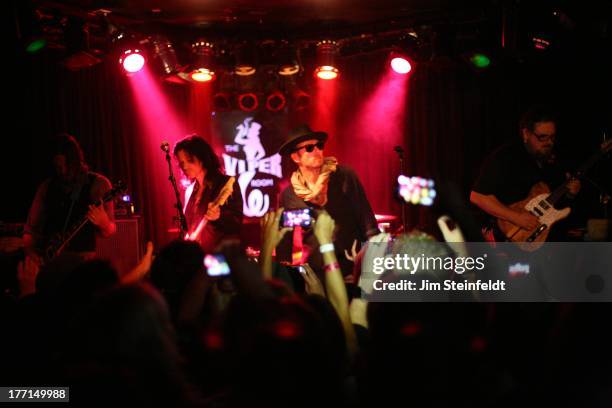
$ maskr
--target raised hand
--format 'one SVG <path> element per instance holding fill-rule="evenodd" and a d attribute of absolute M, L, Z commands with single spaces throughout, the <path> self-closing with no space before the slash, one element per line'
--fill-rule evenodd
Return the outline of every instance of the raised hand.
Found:
<path fill-rule="evenodd" d="M 261 219 L 262 241 L 262 246 L 265 245 L 271 248 L 275 248 L 280 242 L 286 233 L 292 229 L 290 228 L 279 228 L 280 220 L 284 209 L 281 207 L 275 211 L 271 211 L 265 214 Z"/>
<path fill-rule="evenodd" d="M 26 256 L 24 261 L 20 261 L 18 264 L 17 278 L 19 283 L 20 293 L 21 297 L 31 294 L 35 293 L 35 285 L 37 276 L 40 270 L 40 264 L 38 260 L 30 256 Z"/>
<path fill-rule="evenodd" d="M 89 210 L 87 214 L 87 218 L 89 219 L 91 223 L 97 226 L 103 230 L 107 229 L 111 222 L 109 217 L 104 208 L 103 204 L 98 205 L 89 205 Z"/>
<path fill-rule="evenodd" d="M 212 205 L 214 204 L 209 202 L 207 211 L 205 215 L 205 216 L 208 220 L 213 221 L 217 220 L 220 218 L 221 210 L 219 206 Z"/>
<path fill-rule="evenodd" d="M 348 252 L 347 249 L 344 250 L 345 256 L 347 259 L 353 262 L 355 262 L 355 260 L 357 257 L 358 253 L 356 250 L 357 240 L 355 239 L 351 247 L 351 253 Z"/>
<path fill-rule="evenodd" d="M 326 212 L 322 211 L 319 215 L 314 224 L 314 234 L 318 241 L 320 245 L 322 245 L 333 242 L 333 234 L 335 226 L 335 222 L 331 216 Z"/>
<path fill-rule="evenodd" d="M 305 289 L 306 293 L 310 294 L 314 294 L 318 295 L 325 296 L 325 292 L 323 286 L 323 285 L 312 268 L 307 264 L 303 264 L 304 271 L 301 275 L 305 282 Z"/>
<path fill-rule="evenodd" d="M 571 197 L 575 197 L 577 195 L 581 188 L 581 183 L 579 179 L 572 177 L 571 177 L 569 173 L 566 173 L 566 176 L 568 179 L 566 186 L 568 193 Z"/>

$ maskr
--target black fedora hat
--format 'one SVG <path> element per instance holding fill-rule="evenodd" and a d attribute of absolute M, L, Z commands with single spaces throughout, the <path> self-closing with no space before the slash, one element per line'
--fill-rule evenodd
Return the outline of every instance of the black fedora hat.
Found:
<path fill-rule="evenodd" d="M 314 139 L 325 142 L 328 137 L 327 133 L 319 131 L 312 131 L 308 125 L 304 124 L 291 130 L 288 135 L 287 139 L 279 149 L 279 153 L 282 155 L 286 155 L 292 152 L 295 146 L 299 143 L 306 140 Z"/>

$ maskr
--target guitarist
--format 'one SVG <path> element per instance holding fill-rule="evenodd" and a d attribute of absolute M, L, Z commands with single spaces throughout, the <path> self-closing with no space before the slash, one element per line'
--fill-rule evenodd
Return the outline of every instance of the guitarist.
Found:
<path fill-rule="evenodd" d="M 58 234 L 64 232 L 86 215 L 90 222 L 67 244 L 66 251 L 80 253 L 85 259 L 95 255 L 96 233 L 106 237 L 115 233 L 116 227 L 113 217 L 113 201 L 97 206 L 91 204 L 104 196 L 112 187 L 108 179 L 100 174 L 90 171 L 78 141 L 72 136 L 63 132 L 55 138 L 52 153 L 52 159 L 54 174 L 39 186 L 29 212 L 23 235 L 24 248 L 27 255 L 39 261 L 39 257 L 47 244 Z"/>
<path fill-rule="evenodd" d="M 489 219 L 484 231 L 486 240 L 502 241 L 506 240 L 496 226 L 495 219 L 503 219 L 527 230 L 532 230 L 538 227 L 538 218 L 525 210 L 515 210 L 508 206 L 525 199 L 534 185 L 539 182 L 544 182 L 551 190 L 566 182 L 567 192 L 563 200 L 566 204 L 576 196 L 580 189 L 580 181 L 576 179 L 567 179 L 567 173 L 559 163 L 554 152 L 556 137 L 556 117 L 544 107 L 535 107 L 526 112 L 521 119 L 520 124 L 521 143 L 513 143 L 505 145 L 496 150 L 487 158 L 473 187 L 470 196 L 470 201 L 487 214 Z"/>
<path fill-rule="evenodd" d="M 186 177 L 191 183 L 185 192 L 184 207 L 184 212 L 189 233 L 193 234 L 204 217 L 208 220 L 203 230 L 194 237 L 206 252 L 212 252 L 221 241 L 226 238 L 238 238 L 242 221 L 242 196 L 239 188 L 234 188 L 225 205 L 217 206 L 214 203 L 224 186 L 230 178 L 222 173 L 220 162 L 210 145 L 201 137 L 197 135 L 192 135 L 183 139 L 176 144 L 173 151 L 180 168 Z"/>

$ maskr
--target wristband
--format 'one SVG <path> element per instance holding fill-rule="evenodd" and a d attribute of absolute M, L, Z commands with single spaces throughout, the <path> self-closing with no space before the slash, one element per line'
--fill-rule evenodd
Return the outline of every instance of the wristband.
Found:
<path fill-rule="evenodd" d="M 320 253 L 324 253 L 334 251 L 334 247 L 333 243 L 326 243 L 328 244 L 321 245 L 319 248 Z"/>
<path fill-rule="evenodd" d="M 340 266 L 338 262 L 333 262 L 324 266 L 324 272 L 327 273 L 337 269 L 338 270 L 340 270 Z"/>

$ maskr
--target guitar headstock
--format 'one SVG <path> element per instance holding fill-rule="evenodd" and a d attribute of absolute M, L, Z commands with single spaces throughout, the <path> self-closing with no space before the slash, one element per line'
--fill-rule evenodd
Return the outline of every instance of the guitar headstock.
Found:
<path fill-rule="evenodd" d="M 102 199 L 104 201 L 102 202 L 107 202 L 113 199 L 120 194 L 125 192 L 127 189 L 127 187 L 123 181 L 119 180 L 113 185 L 112 189 L 105 193 Z"/>

